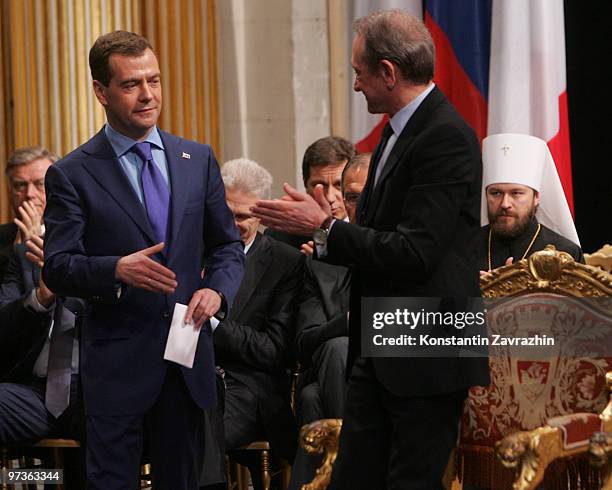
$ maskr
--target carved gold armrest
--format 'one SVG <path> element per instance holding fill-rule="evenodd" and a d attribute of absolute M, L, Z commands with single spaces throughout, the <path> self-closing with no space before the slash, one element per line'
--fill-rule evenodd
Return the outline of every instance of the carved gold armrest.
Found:
<path fill-rule="evenodd" d="M 577 413 L 560 417 L 549 419 L 548 425 L 529 431 L 517 432 L 507 436 L 496 444 L 495 450 L 500 461 L 507 468 L 520 468 L 519 475 L 513 485 L 513 490 L 532 490 L 542 481 L 546 469 L 550 463 L 556 459 L 587 452 L 589 448 L 589 444 L 580 440 L 576 443 L 564 445 L 564 434 L 561 427 L 576 421 L 593 421 L 594 414 L 582 413 Z M 606 382 L 610 397 L 608 404 L 598 417 L 601 422 L 601 430 L 612 433 L 612 372 L 607 372 L 606 377 Z M 612 482 L 609 487 L 603 487 L 608 490 L 612 490 Z"/>
<path fill-rule="evenodd" d="M 556 427 L 544 426 L 531 431 L 517 432 L 506 437 L 496 443 L 496 453 L 502 464 L 507 468 L 520 468 L 519 475 L 513 485 L 513 490 L 534 490 L 542 480 L 546 469 L 551 462 L 558 458 L 574 455 L 586 451 L 589 446 L 585 445 L 569 449 L 564 449 L 562 429 Z"/>
<path fill-rule="evenodd" d="M 591 438 L 589 446 L 589 454 L 592 465 L 599 468 L 605 468 L 606 479 L 602 487 L 602 490 L 612 490 L 612 432 L 596 432 Z"/>
<path fill-rule="evenodd" d="M 332 466 L 337 456 L 339 435 L 342 424 L 342 419 L 322 419 L 303 426 L 300 432 L 300 445 L 308 454 L 324 454 L 323 464 L 316 471 L 314 479 L 309 483 L 303 485 L 300 490 L 325 490 L 329 484 L 331 479 Z"/>

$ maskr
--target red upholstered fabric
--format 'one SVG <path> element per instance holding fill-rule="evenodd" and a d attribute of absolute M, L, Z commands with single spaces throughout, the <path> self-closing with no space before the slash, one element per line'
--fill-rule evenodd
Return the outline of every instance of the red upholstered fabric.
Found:
<path fill-rule="evenodd" d="M 598 432 L 603 430 L 603 423 L 601 419 L 597 414 L 585 413 L 578 413 L 570 415 L 555 417 L 548 420 L 547 424 L 553 427 L 557 427 L 561 429 L 563 433 L 563 446 L 565 450 L 588 445 L 591 437 L 594 432 Z"/>
<path fill-rule="evenodd" d="M 535 334 L 553 336 L 556 345 L 535 350 L 531 347 L 490 346 L 491 386 L 472 388 L 466 405 L 461 425 L 461 443 L 469 445 L 493 446 L 496 441 L 515 431 L 532 429 L 546 424 L 549 418 L 580 412 L 598 413 L 603 409 L 607 401 L 604 373 L 612 369 L 612 331 L 610 319 L 594 303 L 552 294 L 539 293 L 506 299 L 489 310 L 487 316 L 490 332 L 513 337 L 531 337 Z M 571 433 L 570 444 L 575 436 Z"/>

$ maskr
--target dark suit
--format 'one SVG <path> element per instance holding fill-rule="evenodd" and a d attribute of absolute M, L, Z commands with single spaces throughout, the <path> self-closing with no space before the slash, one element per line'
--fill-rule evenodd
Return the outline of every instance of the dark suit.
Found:
<path fill-rule="evenodd" d="M 491 238 L 491 264 L 493 269 L 503 266 L 509 257 L 513 257 L 513 261 L 517 261 L 521 259 L 526 252 L 537 230 L 538 221 L 534 218 L 525 233 L 519 236 L 509 240 L 505 240 L 493 234 Z M 580 247 L 566 238 L 551 230 L 541 224 L 541 228 L 529 251 L 528 256 L 537 251 L 543 250 L 546 246 L 550 244 L 554 245 L 557 250 L 569 253 L 577 262 L 584 263 L 584 259 L 582 251 Z M 489 235 L 490 225 L 486 225 L 480 229 L 479 248 L 479 270 L 488 271 L 489 241 Z"/>
<path fill-rule="evenodd" d="M 11 443 L 35 440 L 45 437 L 64 437 L 81 439 L 84 434 L 82 406 L 80 402 L 78 377 L 75 373 L 72 378 L 70 405 L 57 420 L 45 408 L 45 391 L 46 379 L 34 376 L 33 369 L 47 338 L 53 314 L 55 321 L 53 328 L 61 330 L 63 317 L 60 313 L 63 308 L 69 308 L 76 316 L 77 321 L 72 332 L 77 333 L 83 309 L 82 301 L 71 299 L 67 301 L 56 299 L 55 311 L 47 313 L 37 312 L 26 306 L 24 301 L 39 284 L 40 269 L 25 258 L 26 247 L 21 244 L 16 247 L 0 290 L 0 443 Z M 76 472 L 66 470 L 67 488 L 82 488 L 81 469 Z M 68 465 L 81 464 L 81 456 L 71 452 L 68 456 Z"/>
<path fill-rule="evenodd" d="M 374 178 L 381 149 L 377 149 L 357 211 L 359 226 L 336 220 L 329 235 L 326 261 L 349 266 L 352 271 L 349 358 L 356 359 L 359 351 L 361 297 L 371 296 L 430 297 L 476 297 L 480 296 L 476 243 L 478 235 L 481 188 L 481 165 L 479 144 L 474 134 L 439 90 L 435 87 L 425 98 L 410 119 L 393 147 L 375 187 Z M 441 488 L 440 479 L 450 451 L 456 440 L 458 420 L 467 390 L 472 385 L 488 383 L 488 364 L 486 359 L 379 358 L 357 359 L 351 373 L 339 453 L 331 488 L 369 489 L 384 488 Z"/>
<path fill-rule="evenodd" d="M 290 369 L 297 299 L 302 273 L 304 256 L 286 245 L 258 233 L 247 254 L 245 275 L 228 318 L 219 324 L 214 333 L 214 344 L 217 363 L 225 372 L 228 388 L 226 393 L 224 417 L 227 449 L 231 450 L 261 438 L 268 439 L 277 453 L 288 460 L 293 461 L 297 434 L 289 402 Z M 243 403 L 246 398 L 252 400 L 250 404 Z"/>
<path fill-rule="evenodd" d="M 0 283 L 2 282 L 8 267 L 10 257 L 12 254 L 15 240 L 18 229 L 14 223 L 11 222 L 0 225 Z"/>
<path fill-rule="evenodd" d="M 90 488 L 136 488 L 142 438 L 141 427 L 146 413 L 152 462 L 157 468 L 154 478 L 159 485 L 175 488 L 195 488 L 199 474 L 201 443 L 197 436 L 202 417 L 199 409 L 214 406 L 216 401 L 212 335 L 208 324 L 201 329 L 192 370 L 162 360 L 175 303 L 188 304 L 195 290 L 208 288 L 221 292 L 229 308 L 243 274 L 244 255 L 238 233 L 227 205 L 218 166 L 210 147 L 160 132 L 167 158 L 171 198 L 167 247 L 156 259 L 175 272 L 178 285 L 174 294 L 164 295 L 122 285 L 119 298 L 115 270 L 119 258 L 156 244 L 145 209 L 127 179 L 103 130 L 50 168 L 46 177 L 47 204 L 44 217 L 46 226 L 44 279 L 55 293 L 84 297 L 90 302 L 82 337 L 82 377 L 88 436 L 88 473 Z M 201 278 L 201 256 L 204 252 L 206 275 Z"/>
<path fill-rule="evenodd" d="M 350 273 L 346 267 L 336 266 L 313 260 L 307 260 L 304 273 L 304 281 L 300 295 L 298 315 L 296 323 L 296 345 L 298 357 L 302 366 L 306 368 L 310 365 L 313 354 L 323 343 L 331 339 L 348 335 L 347 313 L 349 309 Z"/>
<path fill-rule="evenodd" d="M 308 242 L 311 238 L 311 237 L 296 235 L 291 234 L 269 228 L 267 228 L 263 234 L 267 236 L 281 242 L 285 243 L 290 246 L 299 250 L 301 249 L 301 245 Z"/>
<path fill-rule="evenodd" d="M 296 347 L 302 370 L 301 381 L 296 414 L 299 426 L 324 418 L 342 418 L 344 410 L 346 387 L 346 365 L 348 345 L 348 319 L 350 287 L 350 273 L 347 268 L 309 259 L 306 263 L 296 325 Z M 316 469 L 320 464 L 320 459 L 306 453 L 300 447 L 297 454 L 292 471 L 290 489 L 297 489 L 312 480 Z"/>

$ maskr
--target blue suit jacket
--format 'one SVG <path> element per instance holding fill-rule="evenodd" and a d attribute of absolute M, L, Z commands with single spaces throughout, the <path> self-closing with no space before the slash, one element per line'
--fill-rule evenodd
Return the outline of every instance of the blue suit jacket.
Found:
<path fill-rule="evenodd" d="M 174 294 L 164 295 L 122 285 L 121 298 L 117 297 L 116 264 L 119 258 L 155 244 L 155 239 L 144 208 L 127 179 L 103 130 L 89 141 L 52 166 L 46 176 L 47 205 L 44 218 L 46 227 L 44 279 L 51 290 L 61 295 L 82 297 L 89 300 L 82 336 L 81 371 L 86 412 L 91 414 L 110 415 L 142 414 L 152 406 L 161 388 L 168 363 L 162 359 L 175 303 L 188 304 L 195 290 L 206 287 L 222 292 L 228 309 L 242 280 L 244 264 L 243 246 L 226 201 L 218 165 L 209 146 L 181 139 L 160 130 L 167 157 L 171 189 L 170 233 L 164 254 L 156 259 L 176 273 L 178 286 Z M 212 335 L 208 324 L 201 330 L 193 369 L 183 369 L 185 381 L 195 402 L 203 408 L 212 406 L 216 403 Z M 201 279 L 203 256 L 206 272 Z"/>

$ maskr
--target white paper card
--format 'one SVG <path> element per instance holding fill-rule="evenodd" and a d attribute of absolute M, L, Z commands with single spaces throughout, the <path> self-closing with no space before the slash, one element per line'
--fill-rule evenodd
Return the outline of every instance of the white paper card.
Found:
<path fill-rule="evenodd" d="M 177 363 L 188 368 L 192 368 L 195 356 L 198 339 L 201 329 L 195 329 L 193 325 L 189 325 L 185 324 L 184 319 L 188 306 L 183 304 L 176 303 L 164 355 L 164 359 Z"/>

